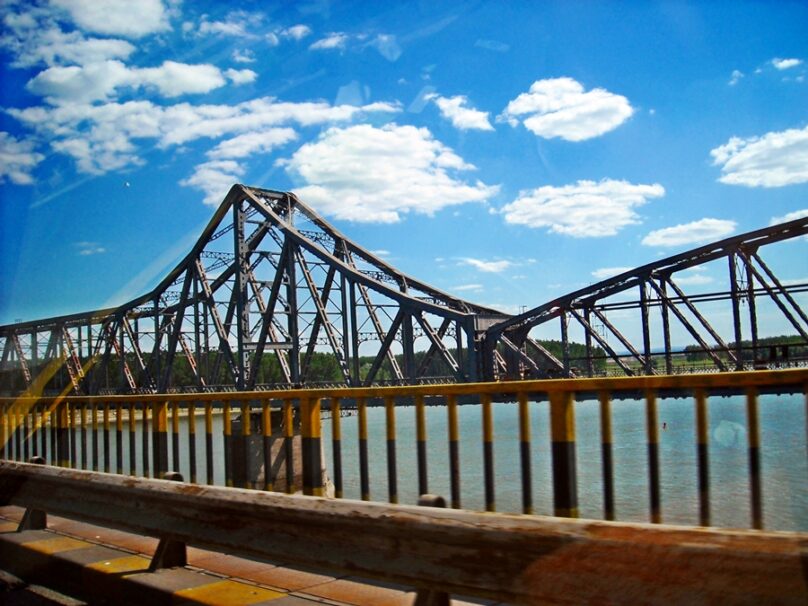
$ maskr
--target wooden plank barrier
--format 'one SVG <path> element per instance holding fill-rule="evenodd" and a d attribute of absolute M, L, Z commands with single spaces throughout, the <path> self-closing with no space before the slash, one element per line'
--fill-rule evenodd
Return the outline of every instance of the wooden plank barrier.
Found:
<path fill-rule="evenodd" d="M 808 557 L 808 533 L 724 530 L 496 514 L 277 494 L 241 489 L 205 486 L 3 461 L 0 465 L 0 504 L 18 505 L 87 522 L 249 557 L 279 559 L 340 574 L 355 575 L 460 595 L 485 597 L 516 604 L 559 603 L 683 603 L 748 604 L 755 603 L 804 604 L 808 599 L 804 563 Z"/>

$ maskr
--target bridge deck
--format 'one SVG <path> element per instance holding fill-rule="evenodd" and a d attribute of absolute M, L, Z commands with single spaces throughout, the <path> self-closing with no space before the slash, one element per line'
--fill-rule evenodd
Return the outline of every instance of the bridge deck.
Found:
<path fill-rule="evenodd" d="M 106 576 L 116 575 L 120 587 L 102 582 L 115 596 L 131 595 L 148 589 L 157 596 L 153 603 L 175 603 L 183 598 L 206 604 L 271 604 L 275 606 L 314 606 L 318 604 L 369 606 L 408 606 L 414 602 L 415 589 L 344 576 L 340 577 L 313 570 L 290 566 L 282 562 L 260 562 L 192 547 L 188 548 L 188 566 L 183 569 L 171 569 L 148 573 L 146 569 L 158 543 L 157 539 L 146 537 L 54 516 L 48 516 L 48 531 L 15 531 L 24 511 L 21 507 L 0 507 L 0 567 L 28 581 L 32 574 L 25 574 L 33 566 L 46 561 L 47 575 L 52 577 L 51 584 L 41 578 L 33 579 L 40 584 L 64 591 L 64 583 L 58 578 L 71 567 L 58 555 L 71 551 L 81 556 L 66 559 L 84 566 L 83 574 L 105 567 Z M 456 605 L 467 603 L 454 599 L 452 603 Z M 127 578 L 131 586 L 126 589 Z"/>

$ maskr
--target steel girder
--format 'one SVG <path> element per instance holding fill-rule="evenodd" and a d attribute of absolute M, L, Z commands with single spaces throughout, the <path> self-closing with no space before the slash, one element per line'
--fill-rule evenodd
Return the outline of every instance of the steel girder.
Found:
<path fill-rule="evenodd" d="M 599 374 L 643 374 L 720 371 L 808 362 L 787 357 L 788 347 L 780 352 L 760 344 L 760 322 L 762 317 L 768 326 L 778 326 L 797 339 L 794 344 L 804 351 L 808 346 L 808 316 L 803 309 L 808 299 L 808 282 L 803 275 L 801 280 L 782 281 L 762 258 L 761 251 L 768 246 L 791 240 L 790 246 L 803 247 L 808 227 L 807 217 L 726 239 L 637 268 L 550 301 L 488 328 L 482 347 L 484 354 L 484 379 L 491 380 L 538 377 L 593 376 Z M 553 355 L 535 339 L 538 332 L 545 339 L 559 341 L 561 356 Z M 710 284 L 710 291 L 686 293 L 681 286 L 685 284 Z M 572 358 L 570 348 L 573 343 L 583 344 L 584 353 Z M 794 248 L 792 253 L 806 258 L 804 249 Z M 686 364 L 689 358 L 701 358 L 698 364 Z M 724 285 L 712 274 L 723 273 Z M 570 333 L 577 328 L 578 339 Z M 765 319 L 761 307 L 765 305 Z"/>
<path fill-rule="evenodd" d="M 0 327 L 2 369 L 0 390 L 11 394 L 33 389 L 72 390 L 81 393 L 165 392 L 171 390 L 249 389 L 330 383 L 355 386 L 382 382 L 471 381 L 480 379 L 477 347 L 482 338 L 480 317 L 499 322 L 507 315 L 454 297 L 403 274 L 355 243 L 351 242 L 292 194 L 237 185 L 232 188 L 191 251 L 154 290 L 119 307 Z"/>

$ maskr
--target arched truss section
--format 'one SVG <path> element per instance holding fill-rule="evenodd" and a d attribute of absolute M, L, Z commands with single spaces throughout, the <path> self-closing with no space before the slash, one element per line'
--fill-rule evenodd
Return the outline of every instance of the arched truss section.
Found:
<path fill-rule="evenodd" d="M 803 218 L 727 239 L 631 270 L 554 300 L 497 324 L 487 331 L 481 355 L 484 361 L 484 375 L 487 380 L 544 377 L 656 374 L 736 370 L 808 363 L 808 314 L 808 241 L 808 218 Z M 802 274 L 785 279 L 778 278 L 769 256 L 776 260 L 788 256 L 802 260 Z M 790 346 L 769 346 L 764 337 L 783 335 L 792 337 Z M 554 342 L 553 350 L 548 348 L 548 341 Z"/>
<path fill-rule="evenodd" d="M 486 326 L 506 318 L 505 314 L 458 299 L 405 275 L 339 233 L 292 194 L 237 185 L 232 188 L 190 253 L 152 292 L 116 308 L 0 327 L 3 392 L 70 390 L 86 394 L 142 391 L 247 389 L 329 383 L 350 385 L 478 380 L 477 345 Z"/>

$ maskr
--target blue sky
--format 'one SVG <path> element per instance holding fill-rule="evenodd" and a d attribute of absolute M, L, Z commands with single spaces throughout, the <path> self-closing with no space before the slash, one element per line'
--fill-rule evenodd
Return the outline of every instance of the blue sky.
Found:
<path fill-rule="evenodd" d="M 406 2 L 211 2 L 80 0 L 4 1 L 2 5 L 0 131 L 0 324 L 118 304 L 146 291 L 185 253 L 233 182 L 295 192 L 347 235 L 409 274 L 469 300 L 516 312 L 615 273 L 720 238 L 808 213 L 808 2 Z M 808 256 L 801 241 L 776 260 L 778 275 L 791 281 L 808 278 Z M 690 276 L 692 286 L 708 288 L 714 278 L 708 270 Z"/>

